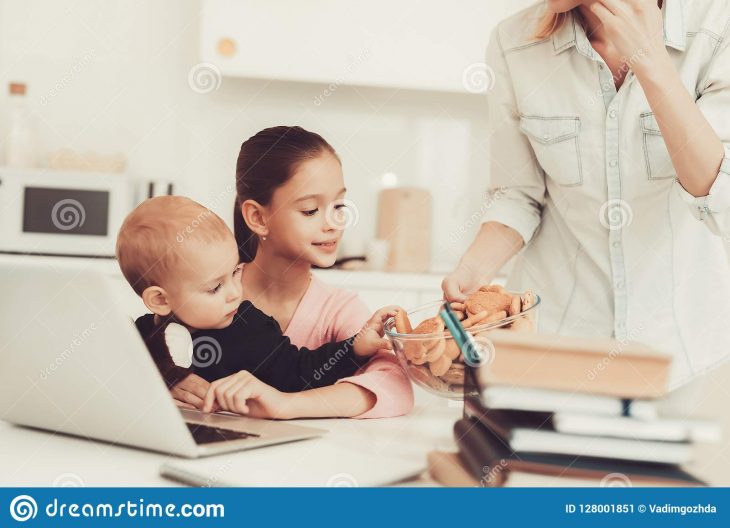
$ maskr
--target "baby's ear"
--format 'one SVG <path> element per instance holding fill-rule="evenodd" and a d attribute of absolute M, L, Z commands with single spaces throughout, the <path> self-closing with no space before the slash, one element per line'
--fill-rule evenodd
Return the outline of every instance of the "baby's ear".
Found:
<path fill-rule="evenodd" d="M 172 310 L 167 293 L 164 289 L 158 286 L 149 286 L 142 293 L 142 299 L 144 303 L 150 311 L 160 316 L 168 316 Z"/>

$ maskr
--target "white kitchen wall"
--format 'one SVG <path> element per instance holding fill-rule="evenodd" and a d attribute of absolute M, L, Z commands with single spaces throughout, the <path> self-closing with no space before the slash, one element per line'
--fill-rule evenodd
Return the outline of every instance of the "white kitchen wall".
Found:
<path fill-rule="evenodd" d="M 241 142 L 264 127 L 280 124 L 297 124 L 320 133 L 336 147 L 343 161 L 349 196 L 357 206 L 361 217 L 345 236 L 371 239 L 375 232 L 376 195 L 383 172 L 396 173 L 400 184 L 429 187 L 434 195 L 434 227 L 433 268 L 448 269 L 467 245 L 479 224 L 473 218 L 487 184 L 485 97 L 338 85 L 325 96 L 325 85 L 225 78 L 212 93 L 196 93 L 187 81 L 191 69 L 199 62 L 200 2 L 196 0 L 130 0 L 54 2 L 47 0 L 0 0 L 0 89 L 6 93 L 8 81 L 26 81 L 42 152 L 68 147 L 81 151 L 120 152 L 128 156 L 128 174 L 137 179 L 173 179 L 178 191 L 206 203 L 230 221 L 235 161 Z M 7 94 L 0 97 L 0 141 L 6 136 Z"/>

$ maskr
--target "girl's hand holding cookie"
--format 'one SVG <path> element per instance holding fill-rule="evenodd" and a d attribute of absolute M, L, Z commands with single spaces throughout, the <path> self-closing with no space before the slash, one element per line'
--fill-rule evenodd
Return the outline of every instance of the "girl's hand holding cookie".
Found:
<path fill-rule="evenodd" d="M 360 331 L 355 337 L 353 350 L 356 356 L 365 357 L 371 356 L 375 354 L 380 350 L 392 350 L 392 345 L 389 339 L 384 337 L 384 329 L 385 321 L 391 317 L 395 317 L 400 309 L 396 306 L 387 306 L 376 311 L 372 317 L 366 323 Z"/>

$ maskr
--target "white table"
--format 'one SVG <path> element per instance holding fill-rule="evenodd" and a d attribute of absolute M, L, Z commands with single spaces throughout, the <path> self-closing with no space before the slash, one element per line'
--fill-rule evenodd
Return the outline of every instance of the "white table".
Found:
<path fill-rule="evenodd" d="M 113 486 L 175 486 L 176 484 L 160 476 L 158 471 L 162 463 L 175 459 L 166 455 L 14 426 L 0 420 L 0 486 L 51 486 L 56 485 Z M 444 400 L 433 398 L 419 391 L 416 407 L 410 415 L 396 418 L 368 420 L 338 419 L 306 420 L 293 422 L 329 430 L 323 438 L 306 441 L 319 443 L 310 462 L 317 465 L 317 456 L 326 457 L 329 448 L 346 446 L 372 453 L 382 452 L 409 460 L 422 460 L 425 468 L 427 453 L 434 449 L 453 449 L 452 426 L 461 413 L 461 408 Z M 423 478 L 412 483 L 422 485 L 429 482 Z M 288 449 L 287 445 L 272 447 L 276 449 Z M 276 467 L 267 467 L 272 471 L 277 471 Z M 227 454 L 228 458 L 237 455 Z"/>
<path fill-rule="evenodd" d="M 93 441 L 16 426 L 0 421 L 0 486 L 142 486 L 147 487 L 180 485 L 159 475 L 161 464 L 179 459 L 161 454 Z M 297 420 L 294 423 L 326 429 L 328 433 L 321 438 L 306 441 L 317 447 L 309 452 L 313 455 L 306 461 L 313 467 L 325 460 L 333 449 L 345 447 L 372 454 L 384 453 L 408 461 L 422 461 L 425 469 L 427 452 L 434 450 L 455 451 L 456 447 L 452 435 L 453 424 L 461 415 L 461 408 L 457 403 L 434 398 L 416 389 L 416 406 L 410 415 L 396 418 L 368 420 L 341 419 Z M 687 468 L 713 486 L 727 485 L 727 463 L 723 455 L 728 446 L 701 446 L 699 459 Z M 510 483 L 510 486 L 561 486 L 592 485 L 588 483 L 558 481 L 535 474 Z M 425 472 L 419 477 L 401 483 L 410 486 L 438 486 Z M 249 463 L 256 464 L 256 457 L 251 457 L 257 450 L 225 454 L 227 460 L 237 456 L 246 456 Z M 284 473 L 289 469 L 283 461 L 281 467 L 273 466 L 268 461 L 260 469 Z M 296 447 L 297 443 L 261 448 L 284 450 Z"/>

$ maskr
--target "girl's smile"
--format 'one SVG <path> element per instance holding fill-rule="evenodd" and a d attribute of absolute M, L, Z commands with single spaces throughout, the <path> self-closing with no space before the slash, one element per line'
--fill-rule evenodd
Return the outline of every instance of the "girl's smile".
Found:
<path fill-rule="evenodd" d="M 313 242 L 312 245 L 316 247 L 321 251 L 328 253 L 333 253 L 337 251 L 339 240 L 328 240 L 330 241 L 318 242 Z"/>

